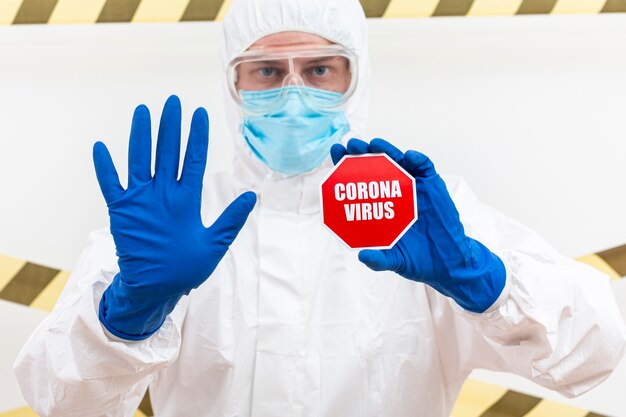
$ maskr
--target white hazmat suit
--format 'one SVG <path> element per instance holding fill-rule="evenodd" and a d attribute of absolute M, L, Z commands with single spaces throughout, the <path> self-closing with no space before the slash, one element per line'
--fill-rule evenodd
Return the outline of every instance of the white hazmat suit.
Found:
<path fill-rule="evenodd" d="M 604 380 L 622 357 L 625 335 L 607 278 L 590 267 L 560 256 L 535 233 L 478 202 L 461 178 L 445 179 L 468 235 L 480 241 L 501 258 L 507 267 L 507 286 L 498 301 L 484 314 L 469 313 L 430 287 L 403 278 L 392 272 L 372 272 L 321 225 L 318 184 L 327 175 L 331 161 L 310 173 L 291 177 L 268 170 L 249 150 L 240 133 L 241 119 L 231 98 L 226 97 L 236 145 L 232 172 L 214 175 L 205 183 L 202 215 L 207 225 L 242 191 L 254 190 L 259 201 L 233 245 L 209 279 L 181 301 L 153 337 L 135 342 L 119 340 L 105 332 L 97 316 L 100 297 L 118 271 L 114 242 L 108 230 L 94 232 L 57 306 L 32 335 L 16 361 L 15 370 L 26 399 L 41 416 L 132 416 L 148 385 L 157 417 L 272 417 L 276 416 L 373 417 L 441 417 L 449 415 L 462 383 L 474 367 L 512 372 L 569 396 L 581 394 Z M 352 129 L 347 138 L 364 132 L 369 81 L 365 18 L 357 0 L 235 0 L 224 24 L 223 62 L 227 63 L 261 37 L 286 30 L 310 32 L 353 49 L 358 54 L 360 79 L 346 113 Z"/>

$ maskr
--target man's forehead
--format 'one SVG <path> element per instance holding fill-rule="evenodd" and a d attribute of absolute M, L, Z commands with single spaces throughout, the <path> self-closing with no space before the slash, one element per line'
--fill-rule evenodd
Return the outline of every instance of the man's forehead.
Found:
<path fill-rule="evenodd" d="M 248 50 L 289 50 L 306 48 L 332 44 L 333 43 L 320 36 L 314 34 L 302 32 L 282 32 L 269 35 L 260 39 L 251 46 Z"/>

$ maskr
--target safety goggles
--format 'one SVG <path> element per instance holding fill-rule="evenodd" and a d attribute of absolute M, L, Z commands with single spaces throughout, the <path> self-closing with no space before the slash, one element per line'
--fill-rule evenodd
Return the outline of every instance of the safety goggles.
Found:
<path fill-rule="evenodd" d="M 357 80 L 357 57 L 348 49 L 339 45 L 325 45 L 296 50 L 254 50 L 245 52 L 231 61 L 228 66 L 227 80 L 230 93 L 243 111 L 250 114 L 269 114 L 280 109 L 283 103 L 295 88 L 302 96 L 304 101 L 312 108 L 320 112 L 339 110 L 353 94 Z M 263 100 L 254 99 L 254 105 L 250 105 L 248 98 L 263 96 Z"/>

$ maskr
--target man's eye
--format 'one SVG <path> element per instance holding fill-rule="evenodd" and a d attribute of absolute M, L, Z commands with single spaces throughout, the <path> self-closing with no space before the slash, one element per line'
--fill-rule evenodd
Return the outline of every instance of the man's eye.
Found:
<path fill-rule="evenodd" d="M 313 74 L 317 76 L 322 76 L 327 75 L 328 71 L 329 73 L 329 68 L 325 66 L 318 66 L 313 68 Z"/>
<path fill-rule="evenodd" d="M 275 75 L 276 74 L 276 70 L 273 68 L 268 67 L 264 67 L 264 68 L 259 69 L 259 74 L 263 76 L 264 77 L 271 77 Z"/>

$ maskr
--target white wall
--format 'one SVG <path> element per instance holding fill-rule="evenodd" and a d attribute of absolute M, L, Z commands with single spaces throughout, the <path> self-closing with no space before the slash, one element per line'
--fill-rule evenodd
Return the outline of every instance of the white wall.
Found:
<path fill-rule="evenodd" d="M 445 18 L 414 20 L 377 20 L 369 22 L 374 74 L 370 129 L 372 135 L 386 138 L 404 148 L 414 148 L 429 154 L 442 172 L 464 174 L 481 199 L 538 230 L 565 254 L 574 256 L 626 243 L 626 195 L 623 184 L 626 174 L 626 15 L 598 16 L 539 16 L 500 18 Z M 126 149 L 132 108 L 143 101 L 153 110 L 155 129 L 162 104 L 171 92 L 181 96 L 187 123 L 195 106 L 206 106 L 211 118 L 210 170 L 225 166 L 229 160 L 230 144 L 222 112 L 221 68 L 217 53 L 218 23 L 183 23 L 179 24 L 0 27 L 0 252 L 71 270 L 84 244 L 88 231 L 106 224 L 106 209 L 96 183 L 91 162 L 91 144 L 98 138 L 107 142 L 124 178 L 126 174 Z"/>

